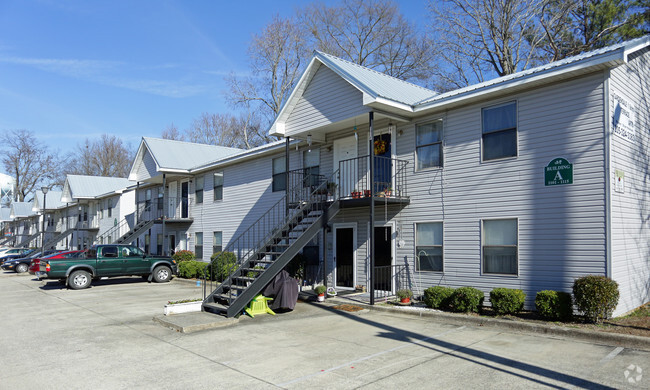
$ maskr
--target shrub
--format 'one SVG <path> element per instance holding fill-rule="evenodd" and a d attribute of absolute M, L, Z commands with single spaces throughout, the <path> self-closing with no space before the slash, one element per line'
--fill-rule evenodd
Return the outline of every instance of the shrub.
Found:
<path fill-rule="evenodd" d="M 450 298 L 454 291 L 454 288 L 441 286 L 434 286 L 424 290 L 424 301 L 427 306 L 436 309 L 448 309 L 450 305 Z"/>
<path fill-rule="evenodd" d="M 490 293 L 490 299 L 492 307 L 496 313 L 500 315 L 509 314 L 514 314 L 524 309 L 525 294 L 522 290 L 505 288 L 495 288 Z"/>
<path fill-rule="evenodd" d="M 187 250 L 176 251 L 172 256 L 172 258 L 179 264 L 182 262 L 187 261 L 194 260 L 195 256 L 194 252 Z"/>
<path fill-rule="evenodd" d="M 207 264 L 203 262 L 194 260 L 186 260 L 178 263 L 178 276 L 182 278 L 202 278 L 205 268 Z"/>
<path fill-rule="evenodd" d="M 230 274 L 236 270 L 237 266 L 237 259 L 234 253 L 230 252 L 215 252 L 211 257 L 211 270 L 210 275 L 211 279 L 216 281 L 223 282 Z"/>
<path fill-rule="evenodd" d="M 575 303 L 579 311 L 583 312 L 587 321 L 598 322 L 611 316 L 618 303 L 619 296 L 618 285 L 615 281 L 604 276 L 592 275 L 588 275 L 574 280 L 573 292 Z"/>
<path fill-rule="evenodd" d="M 318 295 L 325 294 L 325 293 L 327 289 L 324 285 L 319 285 L 314 288 L 314 292 Z"/>
<path fill-rule="evenodd" d="M 484 293 L 476 288 L 470 287 L 461 287 L 456 289 L 455 289 L 449 299 L 451 308 L 453 311 L 460 312 L 478 312 L 479 307 L 482 306 L 484 298 Z"/>
<path fill-rule="evenodd" d="M 572 301 L 570 293 L 550 290 L 544 290 L 539 292 L 536 294 L 535 303 L 536 309 L 541 316 L 553 320 L 566 320 L 572 317 Z"/>

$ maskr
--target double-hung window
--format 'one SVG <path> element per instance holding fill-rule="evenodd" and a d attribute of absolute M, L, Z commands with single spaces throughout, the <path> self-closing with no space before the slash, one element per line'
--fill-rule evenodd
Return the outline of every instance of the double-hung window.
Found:
<path fill-rule="evenodd" d="M 483 272 L 487 274 L 502 274 L 517 275 L 518 263 L 518 224 L 517 219 L 501 219 L 499 220 L 483 220 L 482 227 L 482 240 Z"/>
<path fill-rule="evenodd" d="M 196 177 L 195 194 L 195 200 L 196 204 L 200 204 L 203 203 L 204 178 L 204 176 L 202 175 Z"/>
<path fill-rule="evenodd" d="M 272 190 L 273 192 L 286 190 L 286 161 L 285 157 L 280 157 L 272 160 Z"/>
<path fill-rule="evenodd" d="M 482 132 L 483 154 L 483 161 L 517 156 L 517 105 L 515 101 L 495 106 L 482 109 Z"/>
<path fill-rule="evenodd" d="M 417 271 L 434 271 L 443 272 L 443 222 L 434 222 L 432 223 L 418 223 L 415 225 L 416 231 L 416 249 Z"/>
<path fill-rule="evenodd" d="M 213 233 L 213 254 L 217 253 L 222 251 L 222 232 L 220 231 L 216 231 L 214 232 Z"/>
<path fill-rule="evenodd" d="M 214 199 L 215 201 L 224 199 L 223 198 L 223 189 L 224 177 L 223 172 L 216 172 L 213 176 L 213 189 Z"/>
<path fill-rule="evenodd" d="M 443 165 L 442 152 L 442 138 L 443 124 L 442 119 L 434 122 L 416 126 L 416 159 L 417 163 L 416 168 L 418 170 L 434 167 L 440 167 Z"/>
<path fill-rule="evenodd" d="M 319 149 L 311 149 L 303 152 L 303 164 L 304 186 L 307 187 L 314 187 L 319 185 L 318 176 L 319 178 L 319 166 L 320 156 Z"/>
<path fill-rule="evenodd" d="M 109 199 L 111 198 L 107 199 L 107 209 L 108 217 L 112 217 L 113 203 L 113 199 Z"/>
<path fill-rule="evenodd" d="M 195 256 L 198 260 L 203 258 L 203 233 L 201 232 L 196 232 L 195 235 Z"/>

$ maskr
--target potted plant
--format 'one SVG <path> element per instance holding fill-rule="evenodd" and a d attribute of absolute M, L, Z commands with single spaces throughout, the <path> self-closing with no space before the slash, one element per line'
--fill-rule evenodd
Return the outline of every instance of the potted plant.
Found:
<path fill-rule="evenodd" d="M 401 303 L 410 303 L 410 300 L 413 295 L 413 292 L 409 289 L 401 289 L 396 292 L 397 297 L 399 298 Z"/>
<path fill-rule="evenodd" d="M 353 199 L 360 199 L 361 197 L 361 192 L 360 192 L 355 188 L 351 193 Z"/>
<path fill-rule="evenodd" d="M 334 287 L 328 287 L 326 291 L 327 296 L 329 297 L 333 297 L 337 296 L 337 293 Z"/>
<path fill-rule="evenodd" d="M 319 302 L 323 302 L 325 298 L 325 293 L 327 289 L 324 285 L 319 285 L 314 288 L 314 292 L 317 294 L 318 300 Z"/>
<path fill-rule="evenodd" d="M 371 195 L 371 190 L 364 190 L 363 193 L 364 193 L 364 197 L 370 197 Z"/>
<path fill-rule="evenodd" d="M 384 193 L 386 197 L 390 197 L 392 194 L 392 189 L 391 187 L 387 187 L 384 191 Z"/>

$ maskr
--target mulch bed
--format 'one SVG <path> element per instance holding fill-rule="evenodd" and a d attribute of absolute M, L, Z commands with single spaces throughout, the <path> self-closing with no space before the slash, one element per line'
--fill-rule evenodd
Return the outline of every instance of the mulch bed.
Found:
<path fill-rule="evenodd" d="M 347 304 L 341 304 L 339 305 L 331 307 L 334 309 L 349 312 L 355 312 L 363 310 L 364 308 L 359 306 Z"/>

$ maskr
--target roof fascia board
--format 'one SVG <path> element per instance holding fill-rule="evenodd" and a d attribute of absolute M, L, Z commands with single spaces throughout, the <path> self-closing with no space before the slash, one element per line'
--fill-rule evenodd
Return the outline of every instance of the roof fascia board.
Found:
<path fill-rule="evenodd" d="M 252 153 L 248 153 L 241 155 L 228 157 L 224 159 L 205 165 L 191 168 L 189 172 L 191 174 L 197 174 L 220 167 L 250 160 L 269 154 L 275 153 L 279 151 L 283 151 L 287 144 L 283 143 L 266 148 L 263 148 Z M 304 141 L 295 139 L 290 142 L 290 146 L 294 146 Z"/>
<path fill-rule="evenodd" d="M 415 107 L 415 112 L 418 113 L 435 108 L 441 108 L 449 104 L 457 103 L 463 100 L 481 97 L 492 93 L 506 91 L 510 89 L 534 82 L 553 78 L 565 74 L 582 70 L 586 72 L 593 67 L 609 63 L 620 63 L 623 59 L 621 58 L 622 52 L 619 50 L 597 56 L 584 62 L 577 62 L 558 68 L 551 69 L 538 73 L 534 73 L 522 77 L 504 81 L 505 82 L 485 86 L 480 88 L 459 93 L 454 95 L 452 90 L 449 97 L 445 97 L 443 93 L 439 98 L 432 101 Z"/>

